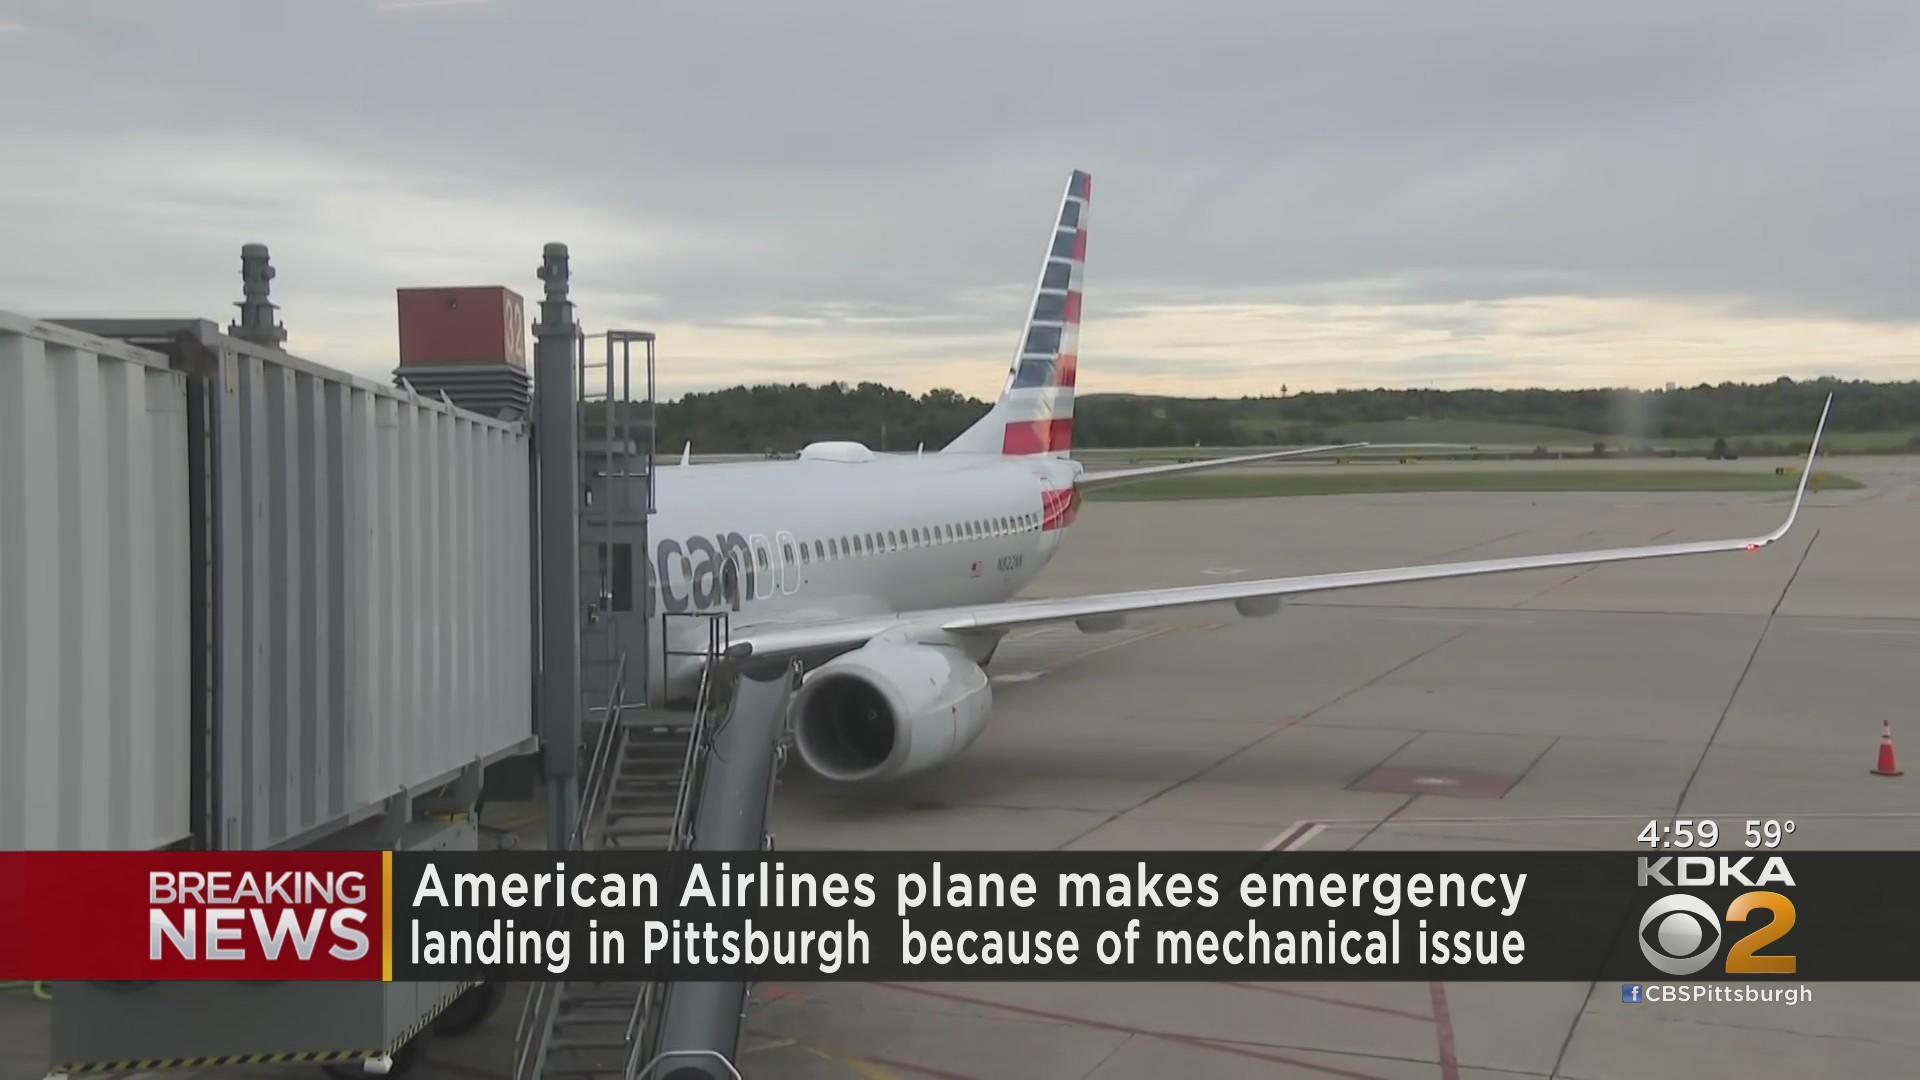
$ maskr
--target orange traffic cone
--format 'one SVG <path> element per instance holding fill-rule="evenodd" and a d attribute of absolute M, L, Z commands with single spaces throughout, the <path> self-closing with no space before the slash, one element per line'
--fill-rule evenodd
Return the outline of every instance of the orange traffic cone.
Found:
<path fill-rule="evenodd" d="M 1883 733 L 1879 749 L 1877 765 L 1871 771 L 1871 775 L 1893 777 L 1902 776 L 1904 772 L 1898 767 L 1891 732 L 1890 720 L 1883 720 Z"/>

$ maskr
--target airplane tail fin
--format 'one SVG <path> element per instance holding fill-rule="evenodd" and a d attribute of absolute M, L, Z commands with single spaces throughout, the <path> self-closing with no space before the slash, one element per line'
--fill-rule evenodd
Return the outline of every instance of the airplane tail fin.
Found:
<path fill-rule="evenodd" d="M 1091 176 L 1076 169 L 1070 176 L 1049 241 L 1028 322 L 999 399 L 989 413 L 944 448 L 942 453 L 1069 456 L 1072 442 L 1072 418 Z"/>

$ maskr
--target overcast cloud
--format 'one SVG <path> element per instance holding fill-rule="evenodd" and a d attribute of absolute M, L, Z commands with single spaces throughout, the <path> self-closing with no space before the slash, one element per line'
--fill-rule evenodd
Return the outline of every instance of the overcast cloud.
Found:
<path fill-rule="evenodd" d="M 1345 385 L 1639 385 L 1793 374 L 1920 378 L 1920 124 L 1920 4 L 1162 3 L 769 4 L 408 0 L 289 4 L 0 0 L 0 308 L 28 314 L 190 314 L 229 319 L 242 241 L 270 243 L 293 350 L 378 376 L 393 366 L 395 286 L 504 283 L 532 298 L 540 244 L 568 241 L 585 322 L 658 328 L 668 391 L 763 379 L 865 378 L 991 395 L 1013 347 L 1059 189 L 1074 166 L 1094 173 L 1081 389 L 1235 394 Z"/>

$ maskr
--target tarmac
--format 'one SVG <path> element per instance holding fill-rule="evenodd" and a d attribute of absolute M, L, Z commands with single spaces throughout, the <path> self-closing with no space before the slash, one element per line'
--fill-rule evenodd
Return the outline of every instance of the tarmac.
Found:
<path fill-rule="evenodd" d="M 1793 821 L 1784 850 L 1920 847 L 1920 771 L 1895 780 L 1869 776 L 1883 719 L 1919 754 L 1920 459 L 1841 457 L 1829 466 L 1867 484 L 1863 491 L 1815 492 L 1789 539 L 1755 553 L 1391 587 L 1305 598 L 1262 620 L 1206 609 L 1095 636 L 1053 627 L 1011 638 L 994 658 L 995 718 L 983 737 L 948 767 L 890 787 L 848 789 L 798 775 L 782 783 L 774 829 L 782 849 L 1629 849 L 1648 820 L 1714 818 L 1727 848 L 1749 819 Z M 750 1076 L 1122 1080 L 1143 1077 L 1582 1078 L 1888 1076 L 1920 1074 L 1920 984 L 1814 984 L 1802 1004 L 1623 1004 L 1615 984 L 1218 984 L 784 984 L 759 988 L 742 1067 Z M 1032 593 L 1053 595 L 1767 532 L 1785 515 L 1785 494 L 1442 494 L 1092 504 Z"/>
<path fill-rule="evenodd" d="M 1919 754 L 1920 616 L 1920 458 L 1836 458 L 1833 467 L 1867 484 L 1863 491 L 1815 492 L 1792 536 L 1762 552 L 1380 588 L 1305 598 L 1262 620 L 1207 608 L 1093 635 L 1052 627 L 1010 637 L 994 659 L 995 719 L 981 739 L 947 767 L 900 784 L 848 789 L 792 771 L 777 793 L 774 828 L 781 849 L 1629 849 L 1648 820 L 1713 818 L 1730 838 L 1751 818 L 1794 821 L 1785 849 L 1920 849 L 1920 769 L 1894 780 L 1868 776 L 1884 719 Z M 1137 1077 L 1580 1078 L 1891 1076 L 1920 1073 L 1920 984 L 1815 984 L 1800 1005 L 1623 1004 L 1614 984 L 1208 984 L 776 984 L 757 987 L 740 1064 L 748 1077 L 1126 1080 Z M 1065 549 L 1029 593 L 1052 595 L 1766 532 L 1785 515 L 1785 494 L 1443 494 L 1088 504 Z M 478 1034 L 432 1042 L 414 1076 L 466 1080 L 504 1076 L 515 1001 Z M 0 1080 L 37 1080 L 44 1068 L 47 1006 L 22 993 L 0 994 Z"/>

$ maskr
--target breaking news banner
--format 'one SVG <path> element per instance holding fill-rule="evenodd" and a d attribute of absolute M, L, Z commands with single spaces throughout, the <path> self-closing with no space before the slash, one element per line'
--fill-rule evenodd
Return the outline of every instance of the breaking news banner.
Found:
<path fill-rule="evenodd" d="M 1117 853 L 850 852 L 722 853 L 0 853 L 0 980 L 254 980 L 643 979 L 668 981 L 1369 980 L 1579 981 L 1670 977 L 1819 980 L 1909 980 L 1920 962 L 1920 926 L 1913 904 L 1920 852 L 1653 854 L 1612 852 L 1292 853 L 1226 851 Z"/>

